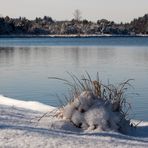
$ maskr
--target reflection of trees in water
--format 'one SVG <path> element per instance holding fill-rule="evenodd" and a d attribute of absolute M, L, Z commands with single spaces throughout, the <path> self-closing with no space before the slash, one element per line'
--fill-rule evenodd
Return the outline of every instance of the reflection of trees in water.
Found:
<path fill-rule="evenodd" d="M 111 60 L 115 57 L 116 53 L 116 50 L 114 48 L 106 47 L 108 48 L 102 47 L 82 47 L 78 46 L 76 47 L 64 47 L 64 54 L 63 56 L 65 57 L 65 61 L 69 62 L 74 65 L 73 66 L 81 68 L 89 68 L 86 66 L 93 64 L 95 64 L 91 66 L 93 66 L 99 64 L 98 62 L 101 60 L 102 61 L 113 61 Z M 59 52 L 58 54 L 60 54 Z M 62 55 L 62 52 L 61 53 Z"/>
<path fill-rule="evenodd" d="M 17 60 L 21 63 L 26 64 L 30 62 L 31 56 L 31 48 L 29 47 L 21 47 L 16 49 L 16 54 Z"/>
<path fill-rule="evenodd" d="M 3 63 L 11 63 L 13 61 L 14 53 L 14 48 L 12 47 L 0 47 L 0 64 Z"/>
<path fill-rule="evenodd" d="M 80 63 L 80 57 L 81 59 L 80 54 L 80 47 L 72 47 L 68 48 L 65 48 L 64 51 L 65 51 L 64 54 L 65 52 L 64 56 L 67 57 L 68 55 L 69 59 L 71 59 L 71 63 L 72 63 L 74 67 L 74 65 L 78 66 Z"/>
<path fill-rule="evenodd" d="M 10 62 L 13 62 L 14 60 L 17 62 L 29 63 L 30 62 L 41 60 L 40 62 L 45 61 L 55 60 L 56 59 L 60 61 L 67 62 L 71 63 L 73 66 L 83 66 L 89 62 L 96 62 L 99 60 L 107 60 L 112 59 L 115 55 L 115 51 L 113 48 L 97 47 L 86 47 L 75 46 L 71 47 L 8 47 L 0 48 L 0 58 L 1 62 L 3 60 Z"/>
<path fill-rule="evenodd" d="M 97 64 L 99 60 L 106 60 L 104 61 L 111 59 L 115 56 L 115 50 L 111 48 L 97 47 L 74 47 L 70 49 L 71 55 L 71 60 L 72 58 L 77 65 L 78 67 L 79 65 L 79 64 L 83 66 L 87 65 L 88 64 Z"/>
<path fill-rule="evenodd" d="M 24 61 L 28 61 L 28 60 L 30 56 L 30 48 L 26 47 L 1 47 L 0 50 L 0 62 L 3 63 L 8 63 L 6 64 L 15 63 L 13 62 L 17 63 L 26 60 Z"/>
<path fill-rule="evenodd" d="M 9 56 L 12 56 L 14 52 L 14 48 L 12 47 L 0 47 L 0 57 L 2 57 L 7 56 L 5 57 Z"/>

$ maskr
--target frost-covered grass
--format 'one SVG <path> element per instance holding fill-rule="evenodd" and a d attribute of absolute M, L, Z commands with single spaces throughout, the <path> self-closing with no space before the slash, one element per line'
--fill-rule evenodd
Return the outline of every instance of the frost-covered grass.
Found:
<path fill-rule="evenodd" d="M 70 86 L 71 90 L 70 91 L 70 97 L 66 99 L 66 105 L 64 105 L 60 108 L 58 114 L 57 112 L 57 116 L 70 122 L 75 126 L 82 129 L 83 130 L 89 130 L 110 131 L 114 131 L 123 133 L 127 133 L 132 129 L 131 125 L 133 125 L 128 117 L 128 114 L 131 107 L 129 103 L 127 102 L 125 93 L 126 93 L 128 87 L 131 86 L 129 82 L 131 80 L 128 80 L 116 86 L 115 86 L 111 84 L 106 85 L 102 84 L 100 80 L 99 81 L 98 73 L 96 80 L 92 80 L 91 76 L 87 73 L 80 78 L 78 78 L 74 75 L 69 73 L 73 81 L 71 83 L 70 81 L 58 78 L 53 78 L 56 79 L 61 80 L 63 81 Z"/>

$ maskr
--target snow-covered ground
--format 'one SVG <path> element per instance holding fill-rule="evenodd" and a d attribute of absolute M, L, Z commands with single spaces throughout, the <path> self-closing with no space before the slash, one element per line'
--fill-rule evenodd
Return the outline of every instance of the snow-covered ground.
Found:
<path fill-rule="evenodd" d="M 75 147 L 84 148 L 89 147 L 93 148 L 100 147 L 120 147 L 124 148 L 135 147 L 139 148 L 142 147 L 148 147 L 148 122 L 141 122 L 136 129 L 133 129 L 132 135 L 125 135 L 114 132 L 87 131 L 82 131 L 74 126 L 70 123 L 60 119 L 53 117 L 54 112 L 56 108 L 42 104 L 38 102 L 34 102 L 20 101 L 5 97 L 0 96 L 0 147 L 8 148 L 30 148 L 28 147 L 35 148 L 41 148 L 39 147 L 46 148 L 58 148 L 56 147 L 65 148 L 77 148 Z M 48 112 L 47 115 L 40 120 L 44 113 Z"/>

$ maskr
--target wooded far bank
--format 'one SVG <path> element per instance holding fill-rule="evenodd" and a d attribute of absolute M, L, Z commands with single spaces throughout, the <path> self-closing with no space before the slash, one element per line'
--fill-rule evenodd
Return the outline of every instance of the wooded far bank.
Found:
<path fill-rule="evenodd" d="M 33 20 L 30 20 L 24 17 L 15 18 L 11 18 L 8 16 L 4 17 L 0 17 L 0 35 L 81 35 L 131 35 L 148 35 L 148 14 L 146 14 L 142 17 L 138 17 L 140 18 L 134 19 L 128 23 L 116 23 L 113 21 L 109 21 L 105 19 L 98 20 L 95 22 L 90 21 L 85 19 L 74 19 L 67 21 L 56 21 L 50 17 L 49 16 L 45 16 L 42 18 L 37 17 Z"/>

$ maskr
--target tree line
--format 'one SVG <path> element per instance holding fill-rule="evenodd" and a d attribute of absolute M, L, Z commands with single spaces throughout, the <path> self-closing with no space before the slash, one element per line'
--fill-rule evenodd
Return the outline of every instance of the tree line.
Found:
<path fill-rule="evenodd" d="M 30 20 L 24 17 L 15 18 L 11 18 L 8 16 L 4 17 L 0 17 L 0 35 L 73 35 L 71 34 L 78 35 L 82 34 L 85 35 L 93 35 L 91 34 L 100 35 L 106 34 L 113 35 L 137 35 L 139 34 L 148 35 L 148 14 L 146 14 L 142 17 L 135 19 L 128 23 L 116 23 L 113 21 L 109 21 L 105 19 L 97 20 L 97 22 L 93 22 L 85 19 L 81 19 L 80 12 L 76 11 L 74 15 L 75 15 L 74 19 L 67 21 L 56 21 L 51 18 L 53 17 L 45 16 L 43 18 L 37 17 L 33 20 Z"/>

